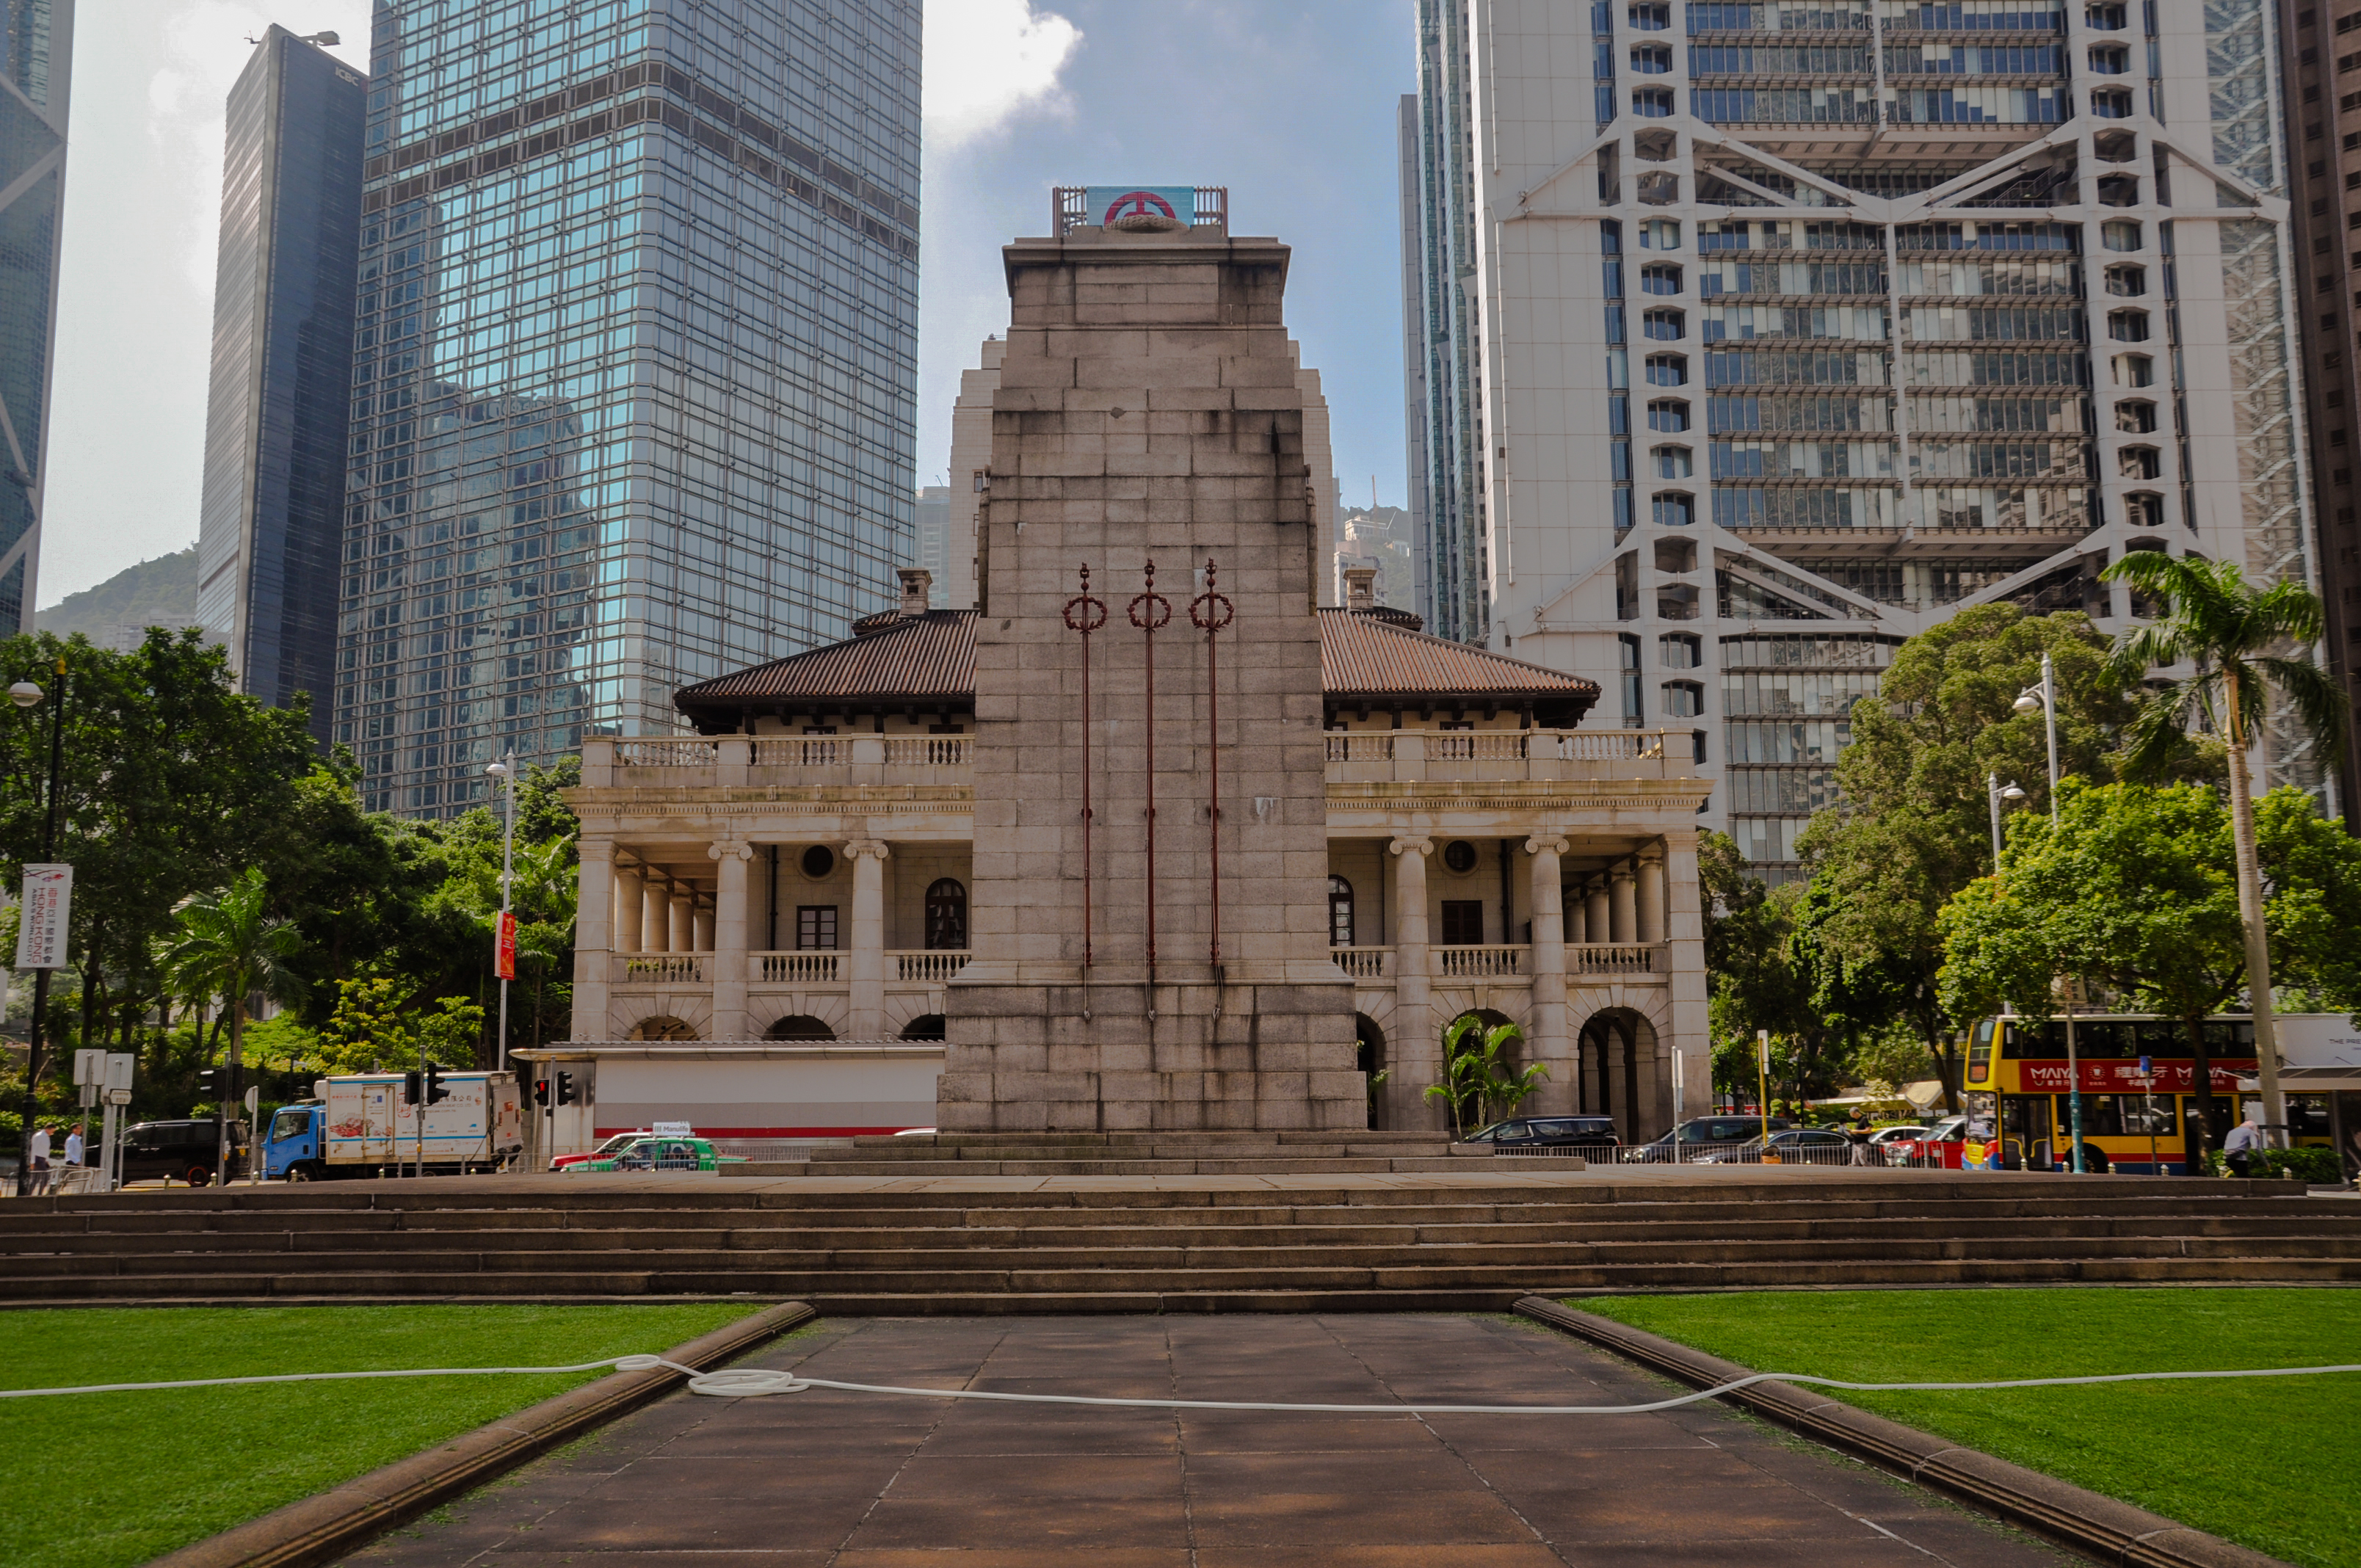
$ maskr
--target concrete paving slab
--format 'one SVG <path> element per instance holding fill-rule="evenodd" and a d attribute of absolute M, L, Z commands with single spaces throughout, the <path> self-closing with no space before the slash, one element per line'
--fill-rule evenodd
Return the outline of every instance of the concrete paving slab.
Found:
<path fill-rule="evenodd" d="M 371 1568 L 687 1568 L 719 1557 L 763 1568 L 1561 1568 L 1567 1564 L 1759 1564 L 1821 1568 L 2051 1568 L 2073 1559 L 1906 1486 L 1718 1407 L 1622 1417 L 1436 1417 L 1136 1409 L 943 1401 L 816 1390 L 738 1402 L 675 1395 L 350 1558 Z M 1375 1313 L 1333 1317 L 840 1320 L 770 1348 L 750 1362 L 851 1381 L 1162 1397 L 1335 1402 L 1620 1403 L 1663 1397 L 1664 1385 L 1620 1358 L 1513 1319 Z"/>

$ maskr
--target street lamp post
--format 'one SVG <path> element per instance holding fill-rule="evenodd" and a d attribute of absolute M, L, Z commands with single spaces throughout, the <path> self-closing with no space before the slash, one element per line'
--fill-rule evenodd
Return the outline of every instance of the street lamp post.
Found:
<path fill-rule="evenodd" d="M 2041 660 L 2041 677 L 2037 685 L 2024 689 L 2012 706 L 2016 712 L 2026 715 L 2038 709 L 2044 713 L 2047 736 L 2049 810 L 2054 828 L 2059 817 L 2059 764 L 2054 670 L 2050 654 L 2045 651 Z M 2074 1004 L 2070 995 L 2066 1009 L 2066 1041 L 2070 1080 L 2070 1131 L 2071 1141 L 2071 1168 L 2075 1174 L 2084 1173 L 2084 1146 Z"/>
<path fill-rule="evenodd" d="M 2026 792 L 2014 782 L 2003 786 L 1998 780 L 1996 773 L 1989 773 L 1988 777 L 1988 797 L 1990 807 L 1993 856 L 1995 875 L 1999 870 L 2003 846 L 2002 814 L 2004 802 L 2016 802 L 2026 798 Z"/>
<path fill-rule="evenodd" d="M 52 969 L 37 968 L 29 1035 L 16 1193 L 25 1197 L 31 1176 L 31 1145 L 38 1115 L 37 1089 L 44 1042 L 46 1014 Z M 53 664 L 59 699 L 53 705 L 42 859 L 54 863 L 59 826 L 62 751 L 62 718 L 67 691 L 67 664 L 61 654 Z M 8 696 L 18 707 L 28 709 L 42 701 L 45 694 L 39 685 L 26 680 L 8 686 Z"/>
<path fill-rule="evenodd" d="M 486 772 L 504 786 L 503 867 L 501 877 L 502 898 L 500 927 L 495 938 L 496 968 L 507 968 L 499 962 L 512 915 L 512 859 L 514 819 L 514 758 L 512 750 L 501 759 L 488 765 Z M 496 1069 L 504 1071 L 509 1027 L 510 980 L 506 971 L 500 974 L 500 994 L 497 1048 Z"/>

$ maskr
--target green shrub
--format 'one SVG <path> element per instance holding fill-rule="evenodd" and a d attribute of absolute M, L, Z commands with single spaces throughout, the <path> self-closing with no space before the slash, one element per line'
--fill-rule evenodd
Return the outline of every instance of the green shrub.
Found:
<path fill-rule="evenodd" d="M 2317 1185 L 2335 1185 L 2345 1180 L 2341 1160 L 2334 1148 L 2323 1146 L 2305 1146 L 2289 1149 L 2275 1148 L 2259 1151 L 2258 1167 L 2250 1167 L 2250 1173 L 2257 1179 L 2292 1179 Z M 2216 1149 L 2206 1154 L 2207 1173 L 2219 1177 L 2232 1176 L 2224 1152 Z"/>

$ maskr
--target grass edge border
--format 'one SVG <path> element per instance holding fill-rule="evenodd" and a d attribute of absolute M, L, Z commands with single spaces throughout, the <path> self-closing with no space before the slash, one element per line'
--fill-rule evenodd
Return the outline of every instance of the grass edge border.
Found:
<path fill-rule="evenodd" d="M 662 1367 L 642 1372 L 610 1374 L 375 1470 L 154 1559 L 149 1568 L 313 1568 L 335 1562 L 379 1534 L 649 1402 L 685 1381 L 682 1374 Z M 664 1353 L 666 1359 L 703 1371 L 718 1366 L 818 1316 L 813 1306 L 792 1300 L 760 1310 Z"/>
<path fill-rule="evenodd" d="M 2108 1563 L 2140 1568 L 2286 1568 L 2280 1560 L 2142 1508 L 1782 1382 L 1754 1384 L 1722 1398 L 1791 1430 L 1822 1442 L 1917 1484 L 1932 1486 Z M 1697 1388 L 1711 1387 L 1751 1375 L 1756 1370 L 1696 1350 L 1690 1346 L 1543 1297 L 1528 1295 L 1515 1304 L 1516 1314 L 1563 1331 Z"/>

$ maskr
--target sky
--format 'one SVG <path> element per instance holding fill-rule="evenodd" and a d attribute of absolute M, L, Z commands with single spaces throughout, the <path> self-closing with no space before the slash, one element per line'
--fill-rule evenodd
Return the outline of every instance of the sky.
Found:
<path fill-rule="evenodd" d="M 1013 236 L 1047 232 L 1049 188 L 1059 184 L 1225 184 L 1234 234 L 1276 236 L 1293 246 L 1287 320 L 1331 402 L 1337 476 L 1347 503 L 1405 504 L 1395 114 L 1399 94 L 1415 88 L 1411 0 L 928 0 L 917 483 L 942 482 L 960 372 L 1008 319 L 998 247 Z M 135 563 L 186 546 L 198 533 L 225 99 L 266 24 L 340 33 L 337 57 L 366 70 L 369 0 L 302 0 L 284 7 L 233 0 L 108 0 L 79 8 L 39 603 L 45 609 Z"/>

